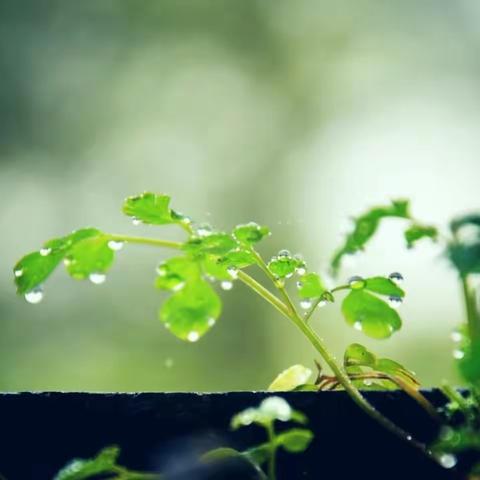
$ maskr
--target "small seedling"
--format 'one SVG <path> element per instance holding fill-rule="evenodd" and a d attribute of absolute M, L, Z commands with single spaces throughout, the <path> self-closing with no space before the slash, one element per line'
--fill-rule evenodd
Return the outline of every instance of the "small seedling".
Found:
<path fill-rule="evenodd" d="M 290 372 L 274 382 L 272 389 L 322 389 L 343 388 L 361 409 L 398 436 L 421 449 L 425 448 L 374 408 L 361 393 L 360 388 L 401 387 L 433 415 L 436 411 L 420 393 L 418 382 L 413 373 L 390 359 L 378 359 L 358 343 L 347 348 L 344 365 L 337 362 L 321 338 L 311 326 L 311 317 L 323 306 L 334 303 L 340 294 L 346 293 L 341 303 L 341 311 L 348 325 L 371 338 L 384 339 L 391 336 L 401 328 L 402 322 L 397 310 L 406 295 L 400 284 L 402 277 L 397 271 L 389 275 L 366 278 L 356 276 L 330 289 L 321 275 L 310 270 L 301 256 L 282 250 L 266 261 L 256 246 L 271 234 L 269 228 L 252 222 L 235 226 L 231 232 L 216 230 L 206 224 L 198 224 L 170 207 L 170 198 L 166 195 L 146 193 L 126 199 L 122 210 L 136 224 L 160 225 L 173 224 L 184 230 L 187 238 L 182 242 L 118 234 L 109 234 L 94 228 L 85 228 L 47 242 L 39 250 L 26 255 L 14 266 L 14 277 L 18 292 L 30 303 L 38 303 L 44 296 L 43 284 L 54 270 L 63 262 L 69 275 L 78 280 L 88 279 L 95 284 L 103 283 L 118 251 L 126 244 L 140 244 L 174 250 L 176 255 L 158 264 L 155 287 L 170 294 L 158 312 L 161 322 L 172 334 L 185 341 L 196 342 L 215 325 L 221 314 L 222 303 L 214 285 L 219 284 L 221 289 L 230 290 L 236 281 L 241 282 L 270 304 L 303 334 L 333 373 L 330 377 L 319 374 L 317 381 L 309 386 L 303 376 Z M 436 240 L 437 230 L 413 220 L 407 201 L 397 200 L 386 206 L 374 208 L 354 220 L 352 230 L 331 260 L 331 271 L 337 276 L 344 257 L 363 250 L 383 219 L 390 217 L 400 218 L 407 222 L 405 238 L 409 248 L 425 236 Z M 252 277 L 245 269 L 259 268 L 276 293 Z"/>
<path fill-rule="evenodd" d="M 276 434 L 275 427 L 275 422 L 294 422 L 304 425 L 307 421 L 306 417 L 300 412 L 293 410 L 289 404 L 281 397 L 271 396 L 262 401 L 258 408 L 249 408 L 235 415 L 231 421 L 231 427 L 234 431 L 242 427 L 255 424 L 264 428 L 267 434 L 267 441 L 242 452 L 228 447 L 214 449 L 201 456 L 201 462 L 206 465 L 227 462 L 233 459 L 248 463 L 258 480 L 276 480 L 276 453 L 280 448 L 290 453 L 301 453 L 307 449 L 313 438 L 313 434 L 310 430 L 303 428 L 292 428 Z M 122 466 L 118 465 L 117 461 L 120 451 L 118 447 L 112 446 L 104 449 L 93 459 L 75 459 L 69 463 L 55 476 L 54 480 L 86 480 L 100 477 L 111 480 L 161 480 L 166 478 L 159 474 L 132 471 Z M 262 469 L 264 464 L 268 465 L 268 477 Z"/>

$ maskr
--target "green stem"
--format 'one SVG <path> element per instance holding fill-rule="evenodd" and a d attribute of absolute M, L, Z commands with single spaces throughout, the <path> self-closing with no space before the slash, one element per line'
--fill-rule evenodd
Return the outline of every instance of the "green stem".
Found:
<path fill-rule="evenodd" d="M 270 449 L 270 454 L 268 464 L 268 476 L 269 480 L 276 480 L 276 448 L 277 450 L 275 434 L 273 423 L 269 423 L 266 427 Z"/>
<path fill-rule="evenodd" d="M 348 290 L 350 289 L 350 285 L 341 285 L 336 287 L 329 291 L 323 292 L 324 293 L 315 300 L 310 308 L 305 315 L 304 320 L 306 322 L 308 322 L 316 309 L 318 305 L 322 300 L 326 300 L 324 296 L 327 293 L 333 294 L 334 293 L 341 290 Z"/>
<path fill-rule="evenodd" d="M 476 303 L 475 292 L 469 285 L 467 276 L 462 276 L 461 280 L 463 291 L 464 300 L 466 308 L 467 319 L 470 339 L 473 343 L 476 340 L 480 340 L 480 314 L 478 311 Z"/>
<path fill-rule="evenodd" d="M 157 247 L 163 247 L 177 249 L 181 249 L 184 243 L 167 240 L 126 235 L 120 234 L 109 234 L 108 236 L 110 240 L 121 242 L 140 244 L 149 245 Z"/>
<path fill-rule="evenodd" d="M 239 270 L 238 278 L 253 289 L 257 293 L 274 306 L 285 316 L 291 320 L 309 341 L 325 361 L 337 378 L 339 382 L 357 405 L 367 414 L 388 430 L 400 438 L 410 443 L 419 449 L 424 453 L 427 453 L 424 445 L 412 439 L 411 435 L 396 425 L 374 408 L 363 396 L 350 379 L 348 375 L 337 363 L 334 357 L 328 350 L 323 341 L 311 327 L 308 323 L 305 323 L 301 317 L 288 309 L 272 294 L 247 274 Z M 284 307 L 283 308 L 274 303 L 271 296 Z M 251 287 L 256 283 L 256 288 Z M 268 295 L 264 294 L 268 291 Z"/>

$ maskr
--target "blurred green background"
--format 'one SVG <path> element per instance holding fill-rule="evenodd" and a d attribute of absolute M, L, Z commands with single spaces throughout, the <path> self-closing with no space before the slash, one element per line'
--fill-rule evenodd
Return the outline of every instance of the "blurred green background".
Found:
<path fill-rule="evenodd" d="M 270 226 L 274 235 L 260 247 L 266 256 L 285 248 L 303 253 L 311 269 L 322 270 L 339 242 L 349 216 L 394 197 L 410 197 L 417 218 L 445 225 L 452 215 L 478 207 L 480 134 L 480 5 L 476 0 L 379 2 L 367 0 L 328 2 L 298 1 L 181 1 L 105 0 L 22 2 L 0 0 L 0 262 L 0 390 L 149 390 L 162 391 L 263 389 L 279 371 L 296 362 L 313 366 L 314 352 L 293 327 L 240 285 L 222 295 L 226 303 L 221 320 L 199 343 L 184 343 L 169 334 L 156 318 L 163 296 L 152 287 L 155 266 L 166 252 L 130 245 L 121 251 L 105 285 L 73 281 L 61 270 L 47 284 L 44 302 L 32 306 L 14 294 L 11 267 L 22 254 L 38 248 L 44 240 L 90 224 L 108 231 L 182 238 L 176 230 L 135 227 L 119 212 L 124 196 L 148 190 L 172 194 L 174 208 L 224 229 L 252 219 Z M 323 309 L 313 323 L 339 357 L 348 342 L 359 341 L 408 365 L 429 386 L 444 378 L 455 380 L 450 332 L 464 315 L 455 275 L 438 249 L 425 242 L 412 252 L 404 249 L 399 221 L 385 224 L 364 255 L 342 270 L 341 280 L 355 274 L 404 273 L 408 298 L 401 310 L 405 328 L 388 341 L 365 340 L 360 333 L 347 327 L 336 305 Z"/>

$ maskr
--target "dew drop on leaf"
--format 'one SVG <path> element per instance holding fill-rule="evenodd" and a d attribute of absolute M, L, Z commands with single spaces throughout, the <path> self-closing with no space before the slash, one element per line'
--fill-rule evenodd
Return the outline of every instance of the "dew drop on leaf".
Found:
<path fill-rule="evenodd" d="M 212 234 L 212 227 L 208 224 L 200 224 L 197 228 L 195 233 L 200 237 L 206 237 Z"/>
<path fill-rule="evenodd" d="M 185 281 L 182 281 L 173 286 L 171 290 L 175 292 L 179 292 L 181 290 L 185 287 L 186 283 Z"/>
<path fill-rule="evenodd" d="M 397 284 L 401 284 L 404 280 L 404 278 L 401 273 L 397 272 L 392 272 L 388 277 L 390 280 Z"/>
<path fill-rule="evenodd" d="M 37 286 L 25 294 L 25 297 L 26 301 L 32 304 L 37 304 L 41 302 L 44 296 L 43 289 L 41 286 Z"/>
<path fill-rule="evenodd" d="M 402 297 L 396 296 L 390 296 L 388 299 L 388 303 L 390 307 L 395 309 L 399 308 L 402 304 L 403 300 Z"/>
<path fill-rule="evenodd" d="M 14 271 L 14 276 L 18 278 L 22 276 L 23 274 L 23 269 L 18 269 Z"/>
<path fill-rule="evenodd" d="M 369 379 L 365 379 L 363 382 L 365 386 L 371 386 L 373 382 L 371 382 L 373 381 Z"/>
<path fill-rule="evenodd" d="M 306 271 L 306 268 L 303 266 L 301 266 L 296 268 L 296 274 L 300 276 L 301 276 L 305 275 Z"/>
<path fill-rule="evenodd" d="M 48 256 L 51 252 L 52 251 L 51 248 L 41 248 L 39 252 L 41 256 Z"/>
<path fill-rule="evenodd" d="M 191 342 L 196 342 L 199 338 L 199 333 L 195 331 L 190 331 L 187 336 L 187 340 Z"/>
<path fill-rule="evenodd" d="M 142 221 L 135 217 L 132 218 L 132 223 L 134 226 L 138 226 L 142 224 Z"/>
<path fill-rule="evenodd" d="M 285 249 L 283 249 L 278 252 L 278 257 L 290 257 L 291 255 L 289 251 Z"/>
<path fill-rule="evenodd" d="M 237 279 L 238 277 L 238 270 L 236 267 L 230 266 L 232 267 L 228 267 L 227 270 L 228 273 L 232 279 Z"/>
<path fill-rule="evenodd" d="M 220 283 L 221 288 L 226 291 L 228 291 L 232 289 L 233 287 L 233 282 L 226 280 Z"/>
<path fill-rule="evenodd" d="M 308 310 L 312 305 L 312 301 L 309 299 L 304 299 L 300 301 L 300 307 L 305 310 Z"/>
<path fill-rule="evenodd" d="M 89 275 L 89 280 L 94 284 L 100 284 L 104 283 L 106 279 L 106 275 L 102 273 L 98 272 L 94 272 Z"/>
<path fill-rule="evenodd" d="M 455 467 L 457 463 L 457 459 L 454 455 L 446 453 L 442 453 L 438 458 L 438 460 L 441 466 L 448 469 Z"/>
<path fill-rule="evenodd" d="M 365 287 L 366 283 L 363 277 L 359 276 L 355 275 L 357 276 L 352 276 L 348 281 L 348 283 L 351 289 L 358 290 L 362 289 Z"/>
<path fill-rule="evenodd" d="M 462 341 L 463 336 L 462 335 L 458 330 L 454 330 L 451 334 L 451 339 L 455 342 L 457 343 Z"/>
<path fill-rule="evenodd" d="M 465 354 L 463 350 L 457 349 L 456 348 L 453 352 L 453 357 L 458 360 L 463 358 Z"/>
<path fill-rule="evenodd" d="M 110 240 L 107 245 L 108 245 L 109 248 L 114 251 L 118 251 L 122 249 L 124 245 L 124 242 L 122 241 Z"/>
<path fill-rule="evenodd" d="M 215 318 L 211 317 L 212 318 L 209 318 L 207 323 L 209 327 L 210 327 L 214 326 L 216 322 Z"/>
<path fill-rule="evenodd" d="M 360 321 L 356 321 L 353 326 L 355 330 L 362 331 L 362 325 Z"/>

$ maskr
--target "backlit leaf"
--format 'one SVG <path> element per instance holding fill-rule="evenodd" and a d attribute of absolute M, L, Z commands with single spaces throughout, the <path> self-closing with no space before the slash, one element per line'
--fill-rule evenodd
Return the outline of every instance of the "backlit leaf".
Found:
<path fill-rule="evenodd" d="M 368 336 L 379 339 L 390 337 L 395 331 L 400 329 L 402 322 L 397 312 L 381 299 L 371 294 L 364 290 L 352 290 L 344 299 L 342 305 L 342 312 L 348 324 L 363 332 Z"/>
<path fill-rule="evenodd" d="M 157 273 L 158 275 L 155 282 L 155 287 L 167 290 L 174 290 L 179 289 L 187 283 L 190 282 L 195 282 L 201 278 L 201 274 L 198 262 L 189 257 L 184 256 L 182 257 L 173 257 L 161 263 L 157 268 Z"/>
<path fill-rule="evenodd" d="M 177 223 L 181 221 L 176 215 L 172 215 L 172 211 L 169 206 L 170 198 L 168 195 L 160 194 L 156 194 L 149 192 L 142 193 L 144 194 L 128 197 L 123 204 L 123 212 L 129 216 L 139 220 L 144 223 L 149 224 L 162 225 L 166 224 Z"/>
<path fill-rule="evenodd" d="M 376 356 L 365 347 L 362 344 L 355 343 L 348 346 L 345 352 L 344 357 L 344 363 L 345 367 L 356 366 L 361 366 L 374 367 L 376 362 Z"/>
<path fill-rule="evenodd" d="M 247 245 L 252 245 L 259 242 L 266 236 L 270 234 L 270 230 L 265 226 L 261 226 L 254 222 L 249 222 L 249 223 L 241 225 L 236 226 L 233 231 L 233 236 L 241 243 Z"/>
<path fill-rule="evenodd" d="M 299 278 L 298 284 L 298 293 L 301 298 L 313 298 L 320 297 L 325 290 L 321 280 L 318 274 L 314 273 L 308 273 Z"/>
<path fill-rule="evenodd" d="M 279 374 L 270 385 L 267 390 L 274 392 L 285 391 L 290 391 L 295 389 L 302 385 L 306 384 L 313 372 L 308 368 L 301 365 L 293 365 Z"/>
<path fill-rule="evenodd" d="M 282 433 L 277 436 L 275 443 L 279 446 L 283 447 L 287 451 L 291 453 L 300 453 L 306 450 L 310 444 L 313 439 L 314 435 L 311 431 L 307 429 L 303 429 L 295 428 Z"/>
<path fill-rule="evenodd" d="M 405 296 L 405 292 L 394 282 L 388 278 L 378 276 L 365 279 L 365 289 L 378 294 L 386 296 L 391 296 L 403 298 Z"/>

